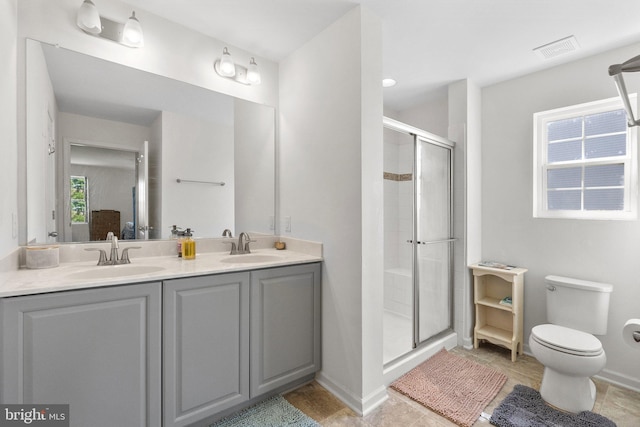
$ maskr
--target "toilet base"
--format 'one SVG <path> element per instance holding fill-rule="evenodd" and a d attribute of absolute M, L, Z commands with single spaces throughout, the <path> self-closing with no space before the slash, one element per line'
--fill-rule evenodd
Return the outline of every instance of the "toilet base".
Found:
<path fill-rule="evenodd" d="M 559 409 L 569 412 L 575 413 L 592 410 L 595 402 L 596 394 L 596 387 L 592 380 L 588 377 L 579 377 L 566 375 L 545 366 L 542 382 L 540 389 L 540 394 L 545 402 Z"/>

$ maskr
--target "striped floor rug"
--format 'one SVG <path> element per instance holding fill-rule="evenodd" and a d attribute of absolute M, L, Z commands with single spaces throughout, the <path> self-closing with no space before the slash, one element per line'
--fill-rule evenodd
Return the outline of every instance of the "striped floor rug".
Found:
<path fill-rule="evenodd" d="M 429 359 L 391 384 L 392 388 L 418 402 L 460 426 L 469 427 L 478 419 L 483 410 L 494 398 L 506 382 L 507 376 L 487 366 L 481 365 L 468 359 L 448 353 L 444 348 Z"/>

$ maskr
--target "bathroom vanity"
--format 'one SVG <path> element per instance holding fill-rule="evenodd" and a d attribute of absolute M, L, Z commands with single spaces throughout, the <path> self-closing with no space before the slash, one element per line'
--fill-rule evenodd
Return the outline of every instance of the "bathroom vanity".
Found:
<path fill-rule="evenodd" d="M 151 271 L 143 275 L 103 279 L 67 279 L 82 276 L 71 265 L 40 272 L 21 271 L 23 293 L 0 287 L 2 403 L 69 403 L 71 426 L 170 426 L 207 425 L 212 420 L 268 395 L 288 389 L 311 379 L 320 367 L 320 257 L 291 252 L 274 254 L 275 250 L 265 250 L 252 262 L 228 263 L 228 253 L 206 254 L 193 261 L 181 261 L 174 258 L 160 257 L 138 260 L 138 264 L 166 266 L 162 271 Z M 48 277 L 42 284 L 27 277 Z"/>

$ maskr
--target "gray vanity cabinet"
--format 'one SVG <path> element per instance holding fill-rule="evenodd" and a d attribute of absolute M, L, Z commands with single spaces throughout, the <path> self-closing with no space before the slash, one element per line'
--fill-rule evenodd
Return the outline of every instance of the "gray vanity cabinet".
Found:
<path fill-rule="evenodd" d="M 246 401 L 249 397 L 249 272 L 213 275 L 170 280 L 164 282 L 163 309 L 164 333 L 163 376 L 163 412 L 164 426 L 184 426 Z"/>
<path fill-rule="evenodd" d="M 311 375 L 320 369 L 320 263 L 253 271 L 251 275 L 251 397 L 271 391 L 298 379 Z"/>
<path fill-rule="evenodd" d="M 160 358 L 161 336 L 161 283 L 146 283 L 132 285 L 6 298 L 0 299 L 2 384 L 0 399 L 1 403 L 70 404 L 70 425 L 75 427 L 160 426 L 161 363 Z"/>

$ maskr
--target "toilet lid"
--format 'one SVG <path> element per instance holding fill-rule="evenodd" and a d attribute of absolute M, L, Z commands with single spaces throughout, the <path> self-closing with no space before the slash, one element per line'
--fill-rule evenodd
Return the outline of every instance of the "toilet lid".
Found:
<path fill-rule="evenodd" d="M 535 326 L 532 330 L 532 337 L 540 344 L 559 351 L 571 354 L 583 356 L 597 356 L 603 351 L 601 342 L 593 335 L 580 331 L 557 325 L 547 324 Z"/>

